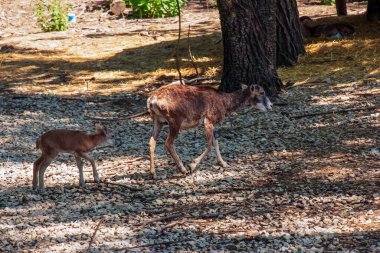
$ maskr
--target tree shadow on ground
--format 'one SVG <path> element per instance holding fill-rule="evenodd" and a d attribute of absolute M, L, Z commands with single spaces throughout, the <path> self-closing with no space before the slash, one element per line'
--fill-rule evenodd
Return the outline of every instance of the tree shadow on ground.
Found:
<path fill-rule="evenodd" d="M 6 220 L 14 220 L 15 227 L 19 233 L 30 234 L 31 224 L 34 229 L 47 224 L 51 227 L 70 226 L 71 230 L 41 235 L 38 240 L 28 237 L 18 244 L 13 237 L 8 235 L 9 228 L 1 228 L 0 231 L 8 242 L 8 250 L 25 249 L 36 249 L 46 246 L 46 241 L 55 246 L 68 241 L 72 244 L 79 243 L 77 250 L 87 247 L 94 229 L 85 233 L 73 224 L 86 220 L 97 222 L 105 218 L 97 237 L 97 242 L 93 249 L 117 251 L 124 250 L 139 252 L 143 248 L 153 251 L 170 252 L 174 250 L 248 250 L 257 251 L 261 246 L 277 251 L 283 248 L 307 250 L 313 247 L 326 250 L 349 250 L 372 251 L 378 246 L 379 230 L 331 232 L 337 230 L 333 221 L 325 222 L 322 217 L 313 228 L 306 231 L 303 225 L 311 215 L 321 212 L 337 218 L 343 214 L 338 207 L 332 209 L 329 201 L 317 206 L 310 202 L 306 203 L 301 201 L 305 195 L 302 189 L 294 189 L 294 192 L 285 190 L 282 194 L 288 198 L 286 204 L 268 200 L 281 193 L 274 190 L 275 184 L 254 185 L 251 190 L 245 189 L 248 193 L 255 192 L 252 199 L 247 196 L 244 200 L 234 201 L 221 198 L 218 202 L 214 200 L 211 191 L 200 191 L 194 194 L 177 195 L 174 202 L 164 202 L 175 197 L 170 194 L 153 194 L 149 189 L 137 192 L 118 187 L 88 184 L 85 189 L 81 189 L 75 184 L 67 184 L 62 188 L 49 189 L 49 195 L 42 196 L 32 194 L 28 186 L 11 187 L 0 193 L 0 197 L 12 192 L 8 208 L 1 216 Z M 269 222 L 284 222 L 281 213 L 289 213 L 289 222 L 278 232 L 270 231 Z M 126 234 L 104 234 L 114 230 L 116 224 L 127 227 L 130 232 Z M 350 211 L 352 216 L 356 211 L 375 210 L 367 200 L 367 203 L 356 203 L 368 208 Z M 199 199 L 183 205 L 181 200 L 194 196 Z M 360 192 L 346 192 L 337 199 L 352 195 L 360 195 Z M 329 189 L 326 185 L 315 182 L 314 187 Z M 143 211 L 146 217 L 141 221 L 135 218 Z M 207 230 L 202 229 L 203 224 L 215 224 Z M 292 219 L 290 213 L 295 217 L 302 212 L 304 218 Z M 226 225 L 232 220 L 236 221 L 239 226 Z M 231 194 L 232 192 L 221 190 L 218 194 Z M 119 242 L 122 246 L 111 246 L 112 242 Z M 92 202 L 83 201 L 87 198 L 92 198 Z M 349 186 L 351 182 L 341 182 Z M 223 215 L 234 209 L 237 209 L 229 214 Z M 174 227 L 171 222 L 178 222 Z M 311 192 L 317 189 L 310 188 Z M 368 185 L 367 181 L 362 185 Z M 293 195 L 298 197 L 292 199 Z"/>
<path fill-rule="evenodd" d="M 44 77 L 48 72 L 50 76 L 58 76 L 67 75 L 71 77 L 54 83 L 64 85 L 81 81 L 81 75 L 91 75 L 100 72 L 120 71 L 126 75 L 150 74 L 158 70 L 163 71 L 167 69 L 175 69 L 176 40 L 160 42 L 135 48 L 129 48 L 104 59 L 100 59 L 83 61 L 73 61 L 58 59 L 60 58 L 48 59 L 53 52 L 47 51 L 32 51 L 20 49 L 4 56 L 4 61 L 1 66 L 6 76 L 0 77 L 3 92 L 12 92 L 12 87 L 21 83 L 49 87 L 49 84 L 53 84 L 49 79 Z M 193 55 L 203 60 L 197 64 L 201 71 L 207 67 L 221 65 L 221 57 L 214 58 L 219 54 L 215 52 L 221 52 L 221 45 L 216 43 L 220 37 L 220 32 L 207 35 L 194 37 L 190 37 L 190 43 L 193 48 Z M 191 63 L 188 58 L 187 47 L 187 39 L 182 39 L 180 45 L 180 53 L 183 58 L 182 67 L 187 68 L 191 68 Z M 107 37 L 120 36 L 119 34 L 108 34 Z M 101 82 L 112 82 L 112 80 L 98 80 Z M 18 75 L 10 75 L 11 72 L 17 71 Z M 20 55 L 27 56 L 27 59 L 20 57 Z M 125 79 L 126 82 L 133 79 Z"/>

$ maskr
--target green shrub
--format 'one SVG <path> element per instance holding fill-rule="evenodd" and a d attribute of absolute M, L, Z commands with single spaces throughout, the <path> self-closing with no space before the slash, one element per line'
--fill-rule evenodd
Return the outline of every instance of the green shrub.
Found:
<path fill-rule="evenodd" d="M 69 25 L 68 16 L 68 12 L 72 9 L 70 4 L 63 3 L 59 0 L 52 0 L 48 2 L 45 0 L 38 0 L 34 12 L 37 17 L 37 22 L 39 26 L 44 32 L 57 31 L 63 31 L 68 29 Z"/>
<path fill-rule="evenodd" d="M 334 5 L 335 4 L 335 0 L 321 0 L 321 4 L 326 5 Z"/>
<path fill-rule="evenodd" d="M 140 18 L 151 18 L 172 17 L 178 15 L 178 9 L 176 0 L 129 0 L 133 12 L 131 17 Z M 186 0 L 179 0 L 180 7 L 185 4 Z"/>
<path fill-rule="evenodd" d="M 124 0 L 125 3 L 127 7 L 131 7 L 131 5 L 130 0 Z"/>

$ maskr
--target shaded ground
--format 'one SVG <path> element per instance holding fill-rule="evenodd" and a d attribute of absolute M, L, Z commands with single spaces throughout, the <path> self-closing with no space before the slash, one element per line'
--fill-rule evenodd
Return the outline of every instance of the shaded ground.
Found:
<path fill-rule="evenodd" d="M 359 29 L 355 37 L 339 41 L 308 41 L 307 53 L 297 66 L 279 70 L 283 80 L 296 82 L 276 103 L 274 112 L 264 114 L 245 108 L 221 124 L 217 131 L 222 154 L 230 165 L 226 170 L 216 165 L 215 153 L 211 153 L 194 175 L 180 176 L 163 148 L 165 129 L 157 145 L 158 181 L 150 180 L 148 172 L 148 143 L 151 127 L 149 119 L 143 116 L 132 120 L 112 120 L 144 109 L 146 96 L 150 90 L 173 80 L 176 76 L 173 54 L 177 24 L 175 19 L 136 21 L 106 19 L 102 22 L 79 22 L 68 32 L 41 34 L 32 29 L 29 34 L 0 38 L 0 45 L 13 45 L 16 49 L 0 53 L 0 109 L 0 252 L 75 252 L 87 250 L 97 224 L 99 228 L 91 246 L 91 252 L 161 252 L 190 251 L 312 252 L 380 252 L 379 93 L 379 33 L 376 24 L 366 24 L 360 15 L 344 19 L 355 23 Z M 100 119 L 117 134 L 118 148 L 102 148 L 92 152 L 96 158 L 102 180 L 116 184 L 88 184 L 84 190 L 78 187 L 79 176 L 72 157 L 63 154 L 48 170 L 46 176 L 47 196 L 35 195 L 31 190 L 32 163 L 40 153 L 34 149 L 36 138 L 46 130 L 54 128 L 84 129 L 90 131 Z M 191 44 L 203 76 L 218 79 L 221 64 L 221 48 L 217 12 L 213 10 L 192 9 L 184 13 L 185 28 L 190 21 L 194 30 Z M 202 128 L 180 134 L 176 144 L 180 154 L 187 165 L 205 146 Z M 334 14 L 334 7 L 300 5 L 300 15 Z M 195 71 L 185 62 L 184 73 L 186 77 L 193 75 Z M 147 36 L 152 28 L 158 32 L 157 40 Z M 91 169 L 87 163 L 85 179 L 92 180 Z M 183 42 L 183 54 L 186 61 L 186 38 Z M 82 15 L 102 15 L 95 12 Z"/>

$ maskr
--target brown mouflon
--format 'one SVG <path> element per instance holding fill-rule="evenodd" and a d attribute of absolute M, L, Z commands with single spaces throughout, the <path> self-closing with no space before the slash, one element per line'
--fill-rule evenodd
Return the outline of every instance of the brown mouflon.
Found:
<path fill-rule="evenodd" d="M 262 111 L 266 111 L 271 110 L 272 104 L 261 86 L 257 85 L 242 85 L 242 89 L 232 93 L 224 93 L 209 87 L 200 87 L 181 85 L 169 85 L 160 88 L 153 92 L 147 101 L 147 108 L 153 120 L 153 132 L 149 142 L 150 146 L 150 173 L 152 178 L 156 178 L 154 159 L 154 155 L 157 138 L 163 125 L 167 123 L 169 126 L 169 132 L 165 144 L 167 150 L 174 160 L 180 172 L 187 173 L 187 171 L 178 155 L 177 154 L 173 143 L 180 130 L 195 128 L 202 120 L 206 129 L 207 147 L 203 153 L 190 164 L 190 172 L 193 172 L 204 157 L 208 154 L 212 147 L 215 147 L 218 161 L 223 167 L 227 166 L 220 153 L 218 142 L 214 135 L 214 125 L 221 121 L 232 112 L 245 105 L 251 105 Z"/>
<path fill-rule="evenodd" d="M 107 143 L 111 145 L 115 144 L 112 134 L 106 130 L 103 126 L 96 124 L 96 133 L 92 134 L 88 134 L 82 131 L 66 130 L 61 129 L 48 131 L 38 138 L 36 142 L 36 148 L 42 150 L 42 155 L 34 162 L 33 169 L 33 190 L 37 191 L 37 186 L 39 186 L 39 193 L 45 193 L 44 180 L 44 174 L 46 169 L 57 156 L 60 153 L 73 153 L 75 157 L 77 166 L 79 170 L 80 179 L 79 182 L 80 186 L 84 186 L 85 184 L 83 173 L 83 163 L 82 158 L 90 162 L 92 166 L 94 179 L 97 183 L 99 180 L 99 176 L 97 172 L 95 161 L 86 153 L 100 144 Z"/>

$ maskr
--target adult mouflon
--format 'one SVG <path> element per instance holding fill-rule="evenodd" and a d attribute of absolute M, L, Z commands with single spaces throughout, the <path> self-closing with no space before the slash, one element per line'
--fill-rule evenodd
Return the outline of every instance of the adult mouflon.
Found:
<path fill-rule="evenodd" d="M 153 131 L 150 140 L 150 173 L 152 178 L 156 178 L 154 158 L 156 143 L 160 131 L 164 124 L 169 124 L 169 132 L 165 144 L 166 149 L 174 160 L 180 172 L 187 173 L 187 170 L 183 164 L 176 151 L 174 145 L 174 141 L 180 131 L 193 128 L 199 125 L 203 119 L 207 141 L 207 147 L 201 155 L 194 159 L 190 166 L 190 172 L 193 172 L 206 155 L 208 154 L 212 147 L 215 147 L 218 161 L 223 167 L 227 166 L 220 153 L 218 142 L 214 135 L 214 126 L 221 121 L 232 112 L 243 106 L 253 106 L 262 111 L 267 111 L 272 109 L 272 103 L 266 95 L 264 89 L 258 85 L 242 85 L 242 89 L 231 93 L 225 93 L 209 87 L 202 87 L 182 85 L 169 85 L 160 88 L 153 92 L 147 101 L 147 107 L 153 121 Z"/>

